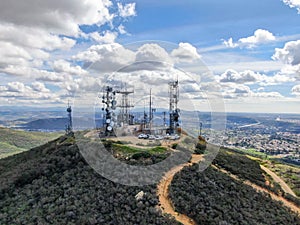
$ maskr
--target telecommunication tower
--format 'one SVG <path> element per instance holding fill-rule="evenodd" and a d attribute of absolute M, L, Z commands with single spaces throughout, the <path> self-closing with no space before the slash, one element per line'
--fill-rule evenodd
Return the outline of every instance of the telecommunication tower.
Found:
<path fill-rule="evenodd" d="M 105 136 L 114 136 L 114 114 L 113 110 L 117 109 L 116 108 L 116 105 L 117 103 L 115 99 L 116 92 L 112 90 L 114 89 L 113 88 L 109 86 L 106 86 L 102 97 L 102 103 L 104 103 L 104 108 L 103 106 L 102 110 L 105 111 L 104 123 L 105 131 Z"/>
<path fill-rule="evenodd" d="M 156 112 L 156 109 L 154 108 L 153 107 L 152 93 L 152 89 L 150 89 L 150 93 L 149 108 L 149 127 L 151 131 L 154 116 L 154 112 Z"/>
<path fill-rule="evenodd" d="M 179 126 L 179 113 L 180 111 L 177 106 L 178 104 L 179 98 L 179 94 L 178 79 L 177 81 L 171 82 L 169 82 L 169 95 L 170 99 L 169 106 L 169 133 L 172 134 L 176 133 Z"/>
<path fill-rule="evenodd" d="M 71 135 L 73 134 L 72 119 L 72 109 L 68 101 L 68 106 L 66 112 L 67 110 L 68 119 L 67 123 L 66 128 L 65 130 L 67 135 Z"/>
<path fill-rule="evenodd" d="M 126 90 L 120 91 L 116 91 L 116 93 L 118 93 L 122 95 L 121 104 L 116 107 L 122 108 L 119 116 L 118 122 L 124 125 L 127 124 L 131 125 L 133 122 L 134 116 L 130 114 L 130 108 L 135 107 L 130 103 L 129 98 L 129 94 L 131 94 L 135 92 L 133 91 L 129 91 L 125 89 Z"/>
<path fill-rule="evenodd" d="M 164 110 L 163 115 L 163 126 L 166 127 L 167 126 L 166 119 L 166 112 Z"/>

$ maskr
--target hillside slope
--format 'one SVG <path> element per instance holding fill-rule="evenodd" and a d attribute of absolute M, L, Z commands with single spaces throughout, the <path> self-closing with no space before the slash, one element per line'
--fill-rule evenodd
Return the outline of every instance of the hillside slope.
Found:
<path fill-rule="evenodd" d="M 85 161 L 82 157 L 72 138 L 61 137 L 52 142 L 23 153 L 0 160 L 0 224 L 117 224 L 178 224 L 177 222 L 165 216 L 163 216 L 157 206 L 158 200 L 156 193 L 156 186 L 132 187 L 114 183 L 102 177 L 94 172 Z M 135 196 L 142 191 L 145 193 L 141 200 L 136 200 Z"/>
<path fill-rule="evenodd" d="M 5 128 L 0 127 L 0 158 L 4 158 L 4 157 L 18 153 L 41 145 L 56 138 L 61 134 L 58 133 L 53 133 L 33 132 L 29 132 L 18 130 L 16 130 Z"/>
<path fill-rule="evenodd" d="M 265 184 L 264 173 L 257 162 L 249 159 L 245 156 L 221 149 L 218 155 L 210 167 L 203 172 L 199 172 L 197 163 L 191 167 L 186 167 L 174 176 L 174 178 L 169 189 L 171 199 L 176 210 L 177 211 L 188 216 L 198 224 L 282 224 L 291 225 L 300 224 L 300 215 L 293 211 L 284 204 L 271 198 L 271 196 L 266 192 L 270 190 L 281 195 L 281 190 L 277 188 L 271 187 Z M 254 186 L 263 187 L 264 191 L 258 191 Z M 294 203 L 292 206 L 298 208 Z M 218 167 L 227 169 L 218 169 Z M 253 185 L 248 184 L 252 182 Z"/>
<path fill-rule="evenodd" d="M 115 183 L 99 175 L 86 163 L 72 137 L 63 136 L 46 144 L 25 152 L 0 160 L 0 224 L 125 224 L 181 224 L 169 216 L 162 213 L 159 207 L 159 200 L 157 194 L 157 185 L 138 187 L 127 186 Z M 175 207 L 176 211 L 186 215 L 199 224 L 300 224 L 300 218 L 281 204 L 271 199 L 268 195 L 257 192 L 252 188 L 234 179 L 211 167 L 203 172 L 198 172 L 197 165 L 185 168 L 176 174 L 170 186 L 170 197 Z M 213 164 L 224 167 L 241 178 L 255 181 L 259 184 L 263 183 L 262 170 L 253 162 L 236 155 L 221 152 Z M 144 191 L 141 200 L 134 197 L 142 191 Z M 241 171 L 241 167 L 248 168 Z"/>

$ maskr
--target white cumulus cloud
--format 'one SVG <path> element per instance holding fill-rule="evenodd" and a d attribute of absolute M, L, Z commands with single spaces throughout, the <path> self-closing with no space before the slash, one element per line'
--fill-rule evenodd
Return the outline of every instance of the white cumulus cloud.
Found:
<path fill-rule="evenodd" d="M 257 91 L 251 90 L 252 89 L 248 86 L 243 84 L 229 83 L 222 83 L 221 85 L 223 92 L 223 97 L 226 99 L 241 99 L 260 98 L 264 99 L 269 98 L 275 99 L 282 98 L 284 97 L 280 94 L 281 93 L 275 91 L 265 92 L 262 90 L 255 90 Z"/>
<path fill-rule="evenodd" d="M 76 60 L 85 62 L 90 67 L 88 68 L 100 71 L 103 73 L 106 72 L 112 72 L 117 70 L 123 67 L 133 63 L 135 59 L 135 53 L 132 51 L 125 48 L 121 45 L 116 43 L 111 43 L 113 44 L 94 45 L 89 48 L 85 51 L 79 53 L 72 58 Z"/>
<path fill-rule="evenodd" d="M 218 77 L 218 79 L 220 82 L 224 82 L 243 83 L 251 83 L 259 81 L 261 76 L 259 73 L 256 73 L 252 71 L 248 70 L 245 71 L 240 73 L 234 70 L 230 69 L 228 69 L 222 74 Z"/>
<path fill-rule="evenodd" d="M 35 82 L 31 84 L 31 88 L 35 91 L 40 92 L 50 92 L 50 90 L 46 88 L 44 83 L 39 82 Z"/>
<path fill-rule="evenodd" d="M 166 63 L 172 63 L 172 60 L 169 55 L 167 51 L 163 48 L 157 44 L 153 44 L 151 43 L 149 44 L 145 44 L 140 47 L 139 48 L 136 54 L 136 61 L 140 62 L 147 61 L 154 61 Z"/>
<path fill-rule="evenodd" d="M 109 11 L 109 7 L 113 4 L 108 0 L 66 0 L 62 1 L 58 0 L 46 0 L 42 1 L 36 0 L 27 0 L 25 1 L 11 0 L 9 1 L 2 1 L 0 11 L 0 19 L 2 23 L 18 25 L 24 27 L 31 27 L 40 28 L 43 30 L 47 30 L 52 33 L 70 35 L 78 35 L 80 30 L 79 25 L 89 25 L 96 24 L 100 25 L 112 20 L 114 16 Z"/>
<path fill-rule="evenodd" d="M 181 62 L 192 62 L 196 60 L 201 58 L 200 54 L 198 53 L 196 48 L 192 45 L 189 43 L 179 43 L 179 47 L 171 52 L 171 56 L 175 58 L 176 61 Z"/>
<path fill-rule="evenodd" d="M 87 71 L 83 70 L 80 66 L 77 65 L 73 66 L 67 61 L 63 60 L 56 60 L 58 61 L 54 61 L 52 66 L 54 71 L 60 73 L 65 73 L 73 75 L 83 75 L 87 74 Z"/>
<path fill-rule="evenodd" d="M 89 36 L 94 40 L 100 44 L 113 43 L 114 43 L 116 38 L 117 38 L 117 34 L 116 32 L 106 31 L 102 34 L 100 34 L 97 32 L 90 33 Z"/>
<path fill-rule="evenodd" d="M 283 0 L 283 2 L 291 8 L 296 8 L 299 14 L 300 14 L 300 1 L 298 0 Z"/>
<path fill-rule="evenodd" d="M 136 7 L 136 3 L 130 3 L 123 5 L 121 3 L 117 3 L 118 7 L 119 15 L 122 17 L 127 17 L 136 16 L 136 12 L 135 7 Z"/>
<path fill-rule="evenodd" d="M 291 41 L 286 43 L 283 48 L 276 48 L 275 51 L 274 55 L 271 57 L 275 60 L 279 60 L 282 61 L 285 65 L 284 69 L 283 67 L 281 72 L 293 75 L 299 80 L 300 80 L 300 40 L 295 40 L 297 41 Z"/>
<path fill-rule="evenodd" d="M 249 84 L 253 84 L 256 83 L 262 86 L 276 85 L 289 82 L 294 82 L 295 80 L 293 77 L 286 75 L 278 73 L 274 75 L 266 76 L 268 75 L 258 73 L 251 70 L 247 70 L 240 72 L 236 71 L 232 69 L 229 69 L 225 71 L 225 72 L 215 78 L 220 82 L 223 83 Z"/>
<path fill-rule="evenodd" d="M 281 60 L 283 62 L 287 64 L 296 65 L 300 64 L 300 40 L 296 40 L 298 41 L 291 41 L 286 43 L 282 49 L 278 48 L 275 49 L 275 54 L 273 55 L 273 59 Z"/>
<path fill-rule="evenodd" d="M 10 0 L 10 1 L 1 1 L 0 14 L 0 71 L 4 73 L 15 75 L 27 74 L 27 71 L 19 71 L 20 68 L 30 68 L 34 69 L 50 63 L 55 60 L 55 56 L 61 54 L 69 54 L 64 52 L 71 50 L 77 43 L 78 38 L 80 37 L 87 41 L 91 39 L 99 43 L 113 43 L 119 33 L 126 32 L 124 27 L 120 26 L 119 30 L 113 27 L 113 21 L 118 18 L 118 22 L 122 22 L 124 18 L 135 15 L 135 3 L 131 3 L 123 5 L 115 3 L 114 7 L 112 0 L 66 0 L 62 1 L 54 0 L 29 0 L 25 1 Z M 93 32 L 88 34 L 81 30 L 81 25 L 92 26 L 97 28 L 97 32 Z M 109 24 L 111 28 L 104 28 L 104 24 Z"/>
<path fill-rule="evenodd" d="M 300 96 L 300 85 L 296 85 L 291 89 L 293 90 L 291 90 L 293 95 Z"/>
<path fill-rule="evenodd" d="M 262 29 L 257 29 L 254 33 L 254 35 L 244 38 L 240 38 L 237 42 L 233 42 L 233 39 L 231 38 L 227 39 L 229 40 L 224 40 L 223 43 L 224 44 L 228 47 L 234 48 L 237 47 L 243 48 L 244 47 L 248 48 L 252 48 L 260 44 L 271 42 L 276 40 L 276 37 L 270 32 L 266 30 Z"/>

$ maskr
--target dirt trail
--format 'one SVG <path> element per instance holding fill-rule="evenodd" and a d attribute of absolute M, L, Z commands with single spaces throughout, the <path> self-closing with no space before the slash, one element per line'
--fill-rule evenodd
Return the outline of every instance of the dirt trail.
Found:
<path fill-rule="evenodd" d="M 299 214 L 300 214 L 300 208 L 298 207 L 293 203 L 280 196 L 277 195 L 270 191 L 255 184 L 247 180 L 242 182 L 247 185 L 252 187 L 258 191 L 268 193 L 272 199 L 277 201 L 281 201 L 283 204 L 284 205 L 289 208 L 293 211 Z M 237 176 L 232 174 L 226 170 L 218 167 L 214 165 L 212 165 L 213 167 L 217 169 L 221 172 L 226 174 L 236 180 L 240 180 L 241 181 Z"/>
<path fill-rule="evenodd" d="M 281 187 L 283 191 L 295 197 L 297 197 L 295 193 L 292 190 L 286 183 L 286 182 L 275 173 L 266 167 L 260 164 L 261 169 L 263 170 L 272 177 L 274 181 L 278 183 Z M 248 156 L 247 154 L 247 157 L 253 160 L 257 160 L 258 158 L 252 156 Z"/>
<path fill-rule="evenodd" d="M 263 170 L 273 178 L 275 182 L 276 182 L 280 185 L 284 192 L 285 192 L 295 197 L 297 197 L 296 195 L 288 185 L 276 174 L 269 169 L 262 165 L 260 165 L 261 169 Z"/>
<path fill-rule="evenodd" d="M 172 215 L 178 221 L 185 225 L 194 225 L 196 224 L 192 219 L 187 216 L 183 214 L 181 214 L 175 211 L 171 201 L 169 197 L 169 187 L 172 181 L 175 174 L 181 170 L 186 166 L 190 166 L 194 163 L 198 163 L 199 162 L 203 159 L 202 155 L 199 155 L 193 154 L 191 160 L 190 164 L 189 162 L 177 166 L 173 168 L 165 174 L 158 185 L 158 191 L 157 193 L 159 197 L 160 207 L 163 212 Z"/>

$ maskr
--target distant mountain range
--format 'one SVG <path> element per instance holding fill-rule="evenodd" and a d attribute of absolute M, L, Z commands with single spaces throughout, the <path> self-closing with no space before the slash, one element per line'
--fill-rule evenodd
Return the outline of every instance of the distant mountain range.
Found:
<path fill-rule="evenodd" d="M 51 108 L 41 108 L 41 109 L 30 107 L 10 107 L 6 106 L 4 107 L 0 107 L 0 126 L 37 131 L 63 131 L 67 123 L 67 115 L 66 108 L 61 107 Z M 295 114 L 245 113 L 220 113 L 228 119 L 225 121 L 227 129 L 235 129 L 239 127 L 251 124 L 259 123 L 265 126 L 277 127 L 282 131 L 300 132 L 300 128 L 297 124 L 288 122 L 290 120 L 300 120 L 300 115 Z M 90 128 L 101 127 L 103 123 L 102 118 L 104 112 L 100 109 L 95 109 L 95 112 L 80 110 L 73 108 L 74 126 L 75 129 L 86 129 Z M 184 119 L 185 126 L 198 127 L 200 121 L 202 124 L 204 129 L 211 127 L 212 119 L 212 115 L 219 114 L 213 112 L 187 111 L 181 110 L 182 119 Z M 166 112 L 166 121 L 168 124 L 168 109 L 158 108 L 154 114 L 154 124 L 163 124 L 163 112 Z M 141 120 L 145 109 L 138 109 L 134 111 L 135 119 Z M 276 120 L 279 117 L 281 121 Z M 149 113 L 146 109 L 147 115 Z"/>
<path fill-rule="evenodd" d="M 19 129 L 29 130 L 34 131 L 61 131 L 65 130 L 68 120 L 67 118 L 48 118 L 44 119 L 40 119 L 28 122 L 29 123 L 22 124 L 16 127 Z M 74 118 L 73 121 L 73 125 L 74 129 L 89 129 L 93 128 L 100 127 L 102 123 L 102 119 L 97 119 L 95 120 L 91 118 Z"/>

